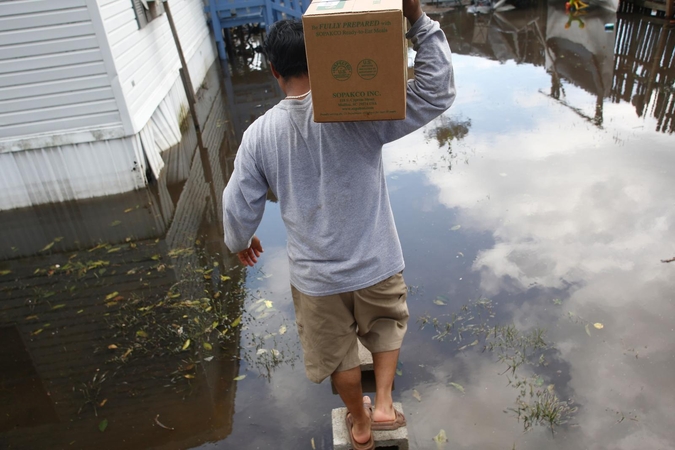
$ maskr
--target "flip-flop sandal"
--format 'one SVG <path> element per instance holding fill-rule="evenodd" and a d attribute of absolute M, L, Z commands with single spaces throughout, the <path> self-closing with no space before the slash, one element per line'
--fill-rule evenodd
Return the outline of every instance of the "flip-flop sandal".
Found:
<path fill-rule="evenodd" d="M 351 443 L 352 450 L 374 450 L 375 448 L 374 438 L 372 432 L 372 430 L 369 439 L 366 443 L 360 443 L 356 442 L 352 433 L 353 423 L 351 415 L 348 411 L 345 417 L 345 422 Z"/>
<path fill-rule="evenodd" d="M 395 414 L 395 419 L 391 421 L 374 421 L 371 419 L 371 429 L 374 431 L 389 431 L 398 429 L 398 428 L 406 426 L 406 420 L 404 414 L 394 408 Z M 371 408 L 371 417 L 372 419 L 372 406 Z"/>

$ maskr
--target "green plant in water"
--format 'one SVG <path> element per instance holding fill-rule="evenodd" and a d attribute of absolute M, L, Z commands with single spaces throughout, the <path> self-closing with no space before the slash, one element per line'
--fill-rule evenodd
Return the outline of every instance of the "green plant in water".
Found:
<path fill-rule="evenodd" d="M 458 352 L 482 344 L 482 349 L 496 354 L 499 362 L 506 366 L 501 375 L 508 374 L 509 385 L 518 390 L 515 408 L 508 408 L 515 413 L 518 420 L 523 422 L 524 430 L 528 432 L 534 425 L 547 425 L 553 433 L 555 428 L 567 423 L 574 415 L 578 409 L 569 401 L 563 401 L 555 394 L 554 385 L 543 387 L 545 381 L 539 374 L 526 378 L 519 378 L 520 369 L 525 366 L 535 367 L 548 366 L 545 354 L 553 348 L 546 341 L 546 329 L 538 328 L 523 332 L 514 325 L 492 325 L 488 322 L 495 317 L 491 301 L 483 298 L 462 306 L 459 313 L 451 313 L 449 321 L 442 323 L 439 319 L 428 315 L 420 318 L 421 328 L 431 325 L 436 333 L 431 339 L 456 342 Z"/>
<path fill-rule="evenodd" d="M 553 434 L 556 428 L 566 423 L 574 416 L 578 408 L 570 404 L 570 402 L 560 400 L 554 391 L 553 385 L 549 385 L 547 388 L 541 389 L 534 387 L 536 382 L 529 379 L 516 384 L 517 387 L 521 388 L 520 393 L 516 401 L 516 407 L 510 409 L 516 414 L 519 421 L 522 420 L 525 431 L 530 430 L 533 426 L 538 425 L 548 426 Z"/>
<path fill-rule="evenodd" d="M 97 371 L 90 381 L 82 383 L 80 388 L 78 389 L 81 393 L 84 399 L 83 403 L 78 410 L 78 416 L 87 405 L 93 408 L 95 416 L 98 416 L 97 411 L 97 405 L 99 405 L 99 398 L 103 383 L 106 381 L 107 372 L 101 373 Z"/>

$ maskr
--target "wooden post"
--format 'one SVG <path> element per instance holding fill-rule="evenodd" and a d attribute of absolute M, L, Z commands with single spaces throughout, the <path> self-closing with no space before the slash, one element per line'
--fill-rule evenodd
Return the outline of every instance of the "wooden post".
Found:
<path fill-rule="evenodd" d="M 181 80 L 182 79 L 195 129 L 196 129 L 197 139 L 199 148 L 202 149 L 203 145 L 201 131 L 195 105 L 196 101 L 194 95 L 194 91 L 188 68 L 179 39 L 171 11 L 170 5 L 168 0 L 165 0 L 164 5 L 165 10 L 181 64 L 182 70 Z"/>
<path fill-rule="evenodd" d="M 181 64 L 181 68 L 179 72 L 186 94 L 191 115 L 197 138 L 197 144 L 205 180 L 209 186 L 211 196 L 213 200 L 214 216 L 217 216 L 218 208 L 217 209 L 218 197 L 216 194 L 213 179 L 212 170 L 209 158 L 208 152 L 203 143 L 202 134 L 196 109 L 196 100 L 194 95 L 194 91 L 187 64 L 180 43 L 168 0 L 164 0 L 164 5 L 170 27 L 177 50 Z M 220 224 L 220 221 L 215 222 Z"/>

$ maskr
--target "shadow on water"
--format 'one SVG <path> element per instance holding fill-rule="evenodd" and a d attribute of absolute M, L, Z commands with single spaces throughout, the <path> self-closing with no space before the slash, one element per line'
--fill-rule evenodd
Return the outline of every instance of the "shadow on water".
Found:
<path fill-rule="evenodd" d="M 409 421 L 411 449 L 669 448 L 675 440 L 669 421 L 673 414 L 672 353 L 672 274 L 661 260 L 672 256 L 673 233 L 671 141 L 674 125 L 675 33 L 650 19 L 595 10 L 575 17 L 543 2 L 532 8 L 476 17 L 459 11 L 438 17 L 454 51 L 459 95 L 457 105 L 422 130 L 388 146 L 384 154 L 391 199 L 406 258 L 411 320 L 398 371 L 395 396 L 403 402 Z M 222 242 L 220 195 L 230 174 L 239 140 L 250 123 L 281 99 L 282 94 L 257 52 L 246 53 L 250 66 L 238 66 L 231 75 L 213 67 L 199 93 L 198 110 L 205 148 L 200 151 L 189 118 L 180 144 L 164 153 L 165 172 L 147 189 L 111 197 L 0 212 L 0 362 L 0 448 L 266 448 L 331 448 L 330 409 L 341 404 L 326 384 L 314 386 L 304 378 L 289 292 L 284 231 L 272 192 L 259 233 L 267 251 L 256 269 L 242 270 Z M 616 23 L 615 31 L 605 32 L 606 23 Z"/>
<path fill-rule="evenodd" d="M 0 385 L 0 444 L 4 448 L 146 448 L 160 445 L 164 448 L 186 448 L 227 437 L 232 431 L 236 385 L 233 381 L 239 370 L 239 340 L 245 291 L 245 275 L 222 242 L 220 195 L 232 169 L 234 156 L 243 128 L 260 112 L 260 86 L 241 83 L 234 89 L 231 77 L 222 77 L 220 68 L 214 64 L 198 94 L 197 107 L 204 145 L 200 152 L 191 118 L 186 119 L 181 143 L 162 154 L 167 165 L 161 177 L 147 189 L 111 197 L 28 208 L 0 213 L 3 238 L 0 248 L 0 335 L 2 339 Z M 267 97 L 279 100 L 276 90 Z"/>

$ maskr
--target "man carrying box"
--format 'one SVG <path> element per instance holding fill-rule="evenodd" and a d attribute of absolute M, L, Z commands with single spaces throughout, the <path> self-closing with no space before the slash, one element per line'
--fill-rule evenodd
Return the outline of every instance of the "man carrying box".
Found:
<path fill-rule="evenodd" d="M 405 425 L 405 418 L 393 408 L 392 390 L 399 351 L 408 322 L 407 289 L 402 276 L 404 262 L 388 196 L 382 159 L 382 146 L 420 128 L 449 108 L 455 97 L 454 79 L 448 42 L 438 23 L 428 18 L 422 11 L 418 0 L 403 0 L 403 13 L 412 26 L 407 34 L 416 49 L 415 78 L 407 84 L 407 119 L 394 121 L 315 123 L 301 22 L 288 20 L 278 22 L 271 27 L 264 46 L 273 74 L 287 97 L 252 124 L 245 133 L 235 160 L 235 168 L 223 195 L 223 215 L 226 246 L 237 254 L 242 264 L 253 267 L 263 250 L 260 240 L 254 235 L 264 212 L 267 190 L 271 189 L 279 200 L 282 217 L 287 231 L 290 277 L 298 331 L 303 348 L 306 374 L 311 381 L 318 383 L 330 376 L 349 412 L 346 419 L 354 450 L 374 448 L 372 429 L 393 429 Z M 357 339 L 372 353 L 377 388 L 374 407 L 362 396 Z"/>

